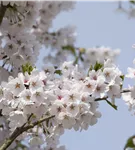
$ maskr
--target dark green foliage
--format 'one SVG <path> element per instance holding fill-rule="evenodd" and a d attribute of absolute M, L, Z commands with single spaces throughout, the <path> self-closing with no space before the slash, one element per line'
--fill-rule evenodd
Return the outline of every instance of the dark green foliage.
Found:
<path fill-rule="evenodd" d="M 128 139 L 124 148 L 124 150 L 128 149 L 126 148 L 131 148 L 135 149 L 135 146 L 133 142 L 133 138 L 135 138 L 135 135 L 132 136 Z"/>

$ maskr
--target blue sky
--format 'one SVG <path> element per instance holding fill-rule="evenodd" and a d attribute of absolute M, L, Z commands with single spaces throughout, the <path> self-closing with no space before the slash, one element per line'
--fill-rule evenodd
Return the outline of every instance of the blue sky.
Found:
<path fill-rule="evenodd" d="M 135 27 L 135 19 L 129 20 L 127 16 L 123 14 L 116 14 L 115 10 L 119 4 L 115 2 L 81 2 L 77 2 L 75 9 L 69 13 L 63 13 L 59 15 L 53 23 L 55 29 L 62 27 L 69 24 L 75 25 L 77 28 L 76 30 L 78 35 L 76 45 L 82 47 L 89 48 L 98 45 L 110 46 L 114 49 L 119 47 L 121 50 L 121 54 L 118 58 L 117 63 L 121 70 L 125 73 L 128 66 L 133 66 L 132 61 L 135 57 L 135 50 L 131 48 L 135 41 L 135 33 L 134 35 Z M 118 107 L 118 111 L 116 111 L 110 107 L 105 102 L 101 102 L 99 110 L 101 111 L 102 115 L 98 122 L 95 126 L 91 127 L 86 131 L 79 132 L 71 131 L 66 131 L 64 135 L 61 138 L 61 144 L 65 144 L 68 150 L 100 150 L 98 149 L 105 150 L 122 150 L 127 139 L 131 135 L 135 134 L 135 116 L 132 116 L 127 107 L 122 99 L 118 99 L 116 103 L 117 103 Z M 125 88 L 129 83 L 133 83 L 133 81 L 127 80 L 125 82 Z M 124 6 L 129 6 L 126 2 Z M 41 65 L 40 61 L 37 65 Z"/>

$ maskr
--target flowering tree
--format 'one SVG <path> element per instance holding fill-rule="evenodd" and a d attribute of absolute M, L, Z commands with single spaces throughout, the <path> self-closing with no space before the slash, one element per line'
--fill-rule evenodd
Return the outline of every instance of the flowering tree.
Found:
<path fill-rule="evenodd" d="M 128 74 L 125 76 L 114 63 L 115 58 L 119 54 L 120 50 L 118 49 L 113 50 L 108 47 L 95 47 L 87 49 L 78 47 L 74 45 L 75 39 L 75 28 L 71 26 L 64 27 L 56 31 L 51 32 L 50 29 L 51 28 L 53 19 L 62 11 L 68 11 L 74 7 L 75 3 L 60 1 L 59 2 L 49 1 L 40 2 L 36 1 L 15 2 L 1 1 L 0 4 L 0 62 L 1 65 L 0 70 L 1 75 L 0 79 L 0 150 L 28 150 L 64 150 L 65 146 L 58 146 L 60 137 L 64 132 L 65 129 L 86 130 L 91 126 L 95 125 L 102 114 L 98 111 L 98 107 L 101 101 L 105 101 L 112 107 L 117 110 L 117 106 L 115 104 L 115 99 L 122 97 L 128 105 L 130 110 L 134 111 L 135 105 L 135 88 L 134 86 L 123 89 L 124 76 L 133 79 L 135 79 L 135 68 L 128 68 Z M 50 50 L 45 52 L 44 61 L 43 71 L 38 71 L 35 65 L 39 55 L 41 48 Z M 134 147 L 134 137 L 131 137 L 126 144 L 125 149 L 128 147 Z"/>

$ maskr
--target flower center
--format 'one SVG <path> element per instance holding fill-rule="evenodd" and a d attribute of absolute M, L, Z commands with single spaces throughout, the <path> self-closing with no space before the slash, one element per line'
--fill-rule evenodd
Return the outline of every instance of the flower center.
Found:
<path fill-rule="evenodd" d="M 20 84 L 18 83 L 17 82 L 15 86 L 16 90 L 18 88 L 20 88 Z"/>

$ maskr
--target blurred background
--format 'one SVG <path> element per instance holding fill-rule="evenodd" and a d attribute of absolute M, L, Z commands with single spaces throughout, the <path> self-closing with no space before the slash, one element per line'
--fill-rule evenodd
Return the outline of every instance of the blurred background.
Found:
<path fill-rule="evenodd" d="M 127 2 L 122 2 L 122 7 L 116 2 L 85 2 L 77 2 L 74 10 L 67 12 L 62 13 L 57 17 L 53 23 L 54 27 L 53 29 L 59 29 L 59 28 L 67 25 L 67 24 L 76 26 L 76 30 L 77 36 L 75 45 L 78 47 L 83 47 L 87 48 L 99 45 L 100 46 L 108 46 L 113 49 L 120 48 L 121 52 L 116 61 L 116 63 L 123 72 L 123 73 L 127 73 L 127 67 L 133 67 L 132 61 L 135 57 L 135 49 L 132 48 L 132 45 L 135 44 L 135 11 L 128 13 L 125 11 L 132 9 L 130 4 Z M 98 149 L 105 150 L 122 150 L 125 144 L 127 139 L 131 136 L 135 134 L 135 116 L 133 116 L 131 112 L 128 111 L 128 108 L 125 103 L 122 99 L 117 99 L 116 104 L 118 107 L 118 112 L 104 102 L 100 102 L 99 110 L 102 114 L 102 116 L 99 120 L 97 124 L 90 128 L 86 131 L 78 132 L 72 131 L 66 131 L 64 135 L 61 138 L 61 146 L 62 144 L 66 145 L 67 150 L 100 150 Z M 133 81 L 125 79 L 124 87 L 128 87 L 128 84 L 134 84 Z M 42 66 L 42 55 L 43 51 L 42 51 L 37 64 L 38 67 Z"/>

